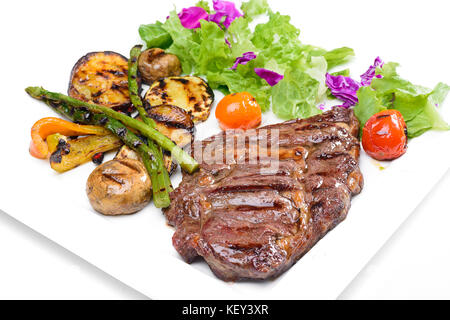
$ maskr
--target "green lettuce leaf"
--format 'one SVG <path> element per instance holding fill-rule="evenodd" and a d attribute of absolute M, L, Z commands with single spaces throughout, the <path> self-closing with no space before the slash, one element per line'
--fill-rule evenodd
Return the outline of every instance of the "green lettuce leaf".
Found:
<path fill-rule="evenodd" d="M 355 114 L 359 121 L 362 129 L 371 116 L 377 113 L 387 109 L 387 108 L 383 106 L 381 102 L 377 96 L 377 94 L 372 88 L 368 87 L 361 87 L 357 92 L 359 102 L 354 106 L 354 110 Z"/>
<path fill-rule="evenodd" d="M 183 73 L 190 74 L 194 70 L 198 63 L 198 59 L 200 48 L 198 36 L 193 30 L 184 28 L 175 10 L 170 13 L 170 16 L 162 26 L 163 29 L 170 35 L 173 40 L 172 44 L 166 51 L 175 55 L 179 58 L 182 65 Z"/>
<path fill-rule="evenodd" d="M 440 82 L 435 87 L 430 95 L 430 100 L 436 107 L 440 107 L 447 96 L 450 90 L 450 86 L 447 85 L 441 82 Z"/>
<path fill-rule="evenodd" d="M 326 60 L 328 64 L 328 70 L 348 62 L 350 59 L 354 57 L 354 50 L 350 48 L 346 47 L 341 47 L 343 48 L 338 48 L 324 53 L 324 55 L 323 55 Z"/>
<path fill-rule="evenodd" d="M 246 52 L 256 52 L 257 49 L 251 40 L 253 35 L 249 27 L 249 20 L 243 17 L 234 20 L 228 29 L 228 37 L 227 37 L 231 44 L 231 53 L 232 57 L 237 57 L 241 56 Z"/>
<path fill-rule="evenodd" d="M 316 102 L 318 102 L 324 98 L 327 90 L 327 87 L 325 83 L 326 77 L 327 66 L 328 66 L 326 59 L 322 56 L 312 57 L 307 69 L 305 67 L 304 71 L 319 83 L 317 95 Z"/>
<path fill-rule="evenodd" d="M 199 48 L 196 67 L 195 74 L 200 75 L 205 75 L 209 72 L 214 72 L 212 73 L 220 72 L 228 68 L 233 64 L 234 60 L 231 55 L 231 51 L 225 41 L 225 32 L 214 22 L 210 22 L 203 20 L 201 22 L 201 28 L 198 30 Z"/>
<path fill-rule="evenodd" d="M 313 115 L 321 113 L 321 110 L 316 107 L 316 98 L 320 83 L 305 72 L 298 69 L 293 69 L 286 72 L 284 79 L 280 81 L 277 85 L 272 88 L 272 110 L 279 118 L 284 119 L 302 118 L 309 117 Z"/>
<path fill-rule="evenodd" d="M 370 87 L 363 87 L 359 89 L 357 94 L 359 102 L 355 107 L 355 113 L 362 125 L 374 114 L 386 108 L 398 110 L 404 118 L 407 125 L 408 137 L 413 138 L 419 136 L 429 130 L 450 130 L 449 125 L 443 120 L 438 111 L 438 106 L 442 104 L 450 89 L 446 84 L 440 83 L 432 90 L 412 83 L 400 77 L 397 71 L 398 63 L 388 62 L 381 68 L 377 68 L 376 73 L 382 76 L 382 78 L 374 78 Z"/>
<path fill-rule="evenodd" d="M 349 77 L 350 75 L 350 69 L 347 68 L 347 69 L 342 70 L 330 73 L 331 75 L 336 76 L 337 76 L 341 75 L 345 77 Z"/>
<path fill-rule="evenodd" d="M 401 112 L 407 124 L 408 133 L 408 137 L 412 138 L 419 136 L 429 130 L 447 130 L 450 128 L 441 117 L 433 100 L 435 96 L 440 94 L 433 91 L 428 94 L 421 94 L 415 95 L 399 91 L 395 95 L 395 99 L 391 108 L 395 109 Z"/>
<path fill-rule="evenodd" d="M 246 19 L 252 20 L 256 17 L 263 14 L 267 13 L 270 9 L 267 0 L 250 0 L 250 1 L 242 3 L 241 8 L 244 14 Z"/>
<path fill-rule="evenodd" d="M 159 21 L 154 24 L 142 25 L 139 28 L 139 34 L 141 38 L 146 44 L 147 48 L 156 48 L 154 47 L 165 49 L 169 47 L 173 42 L 173 41 L 170 35 L 167 31 L 163 29 L 162 25 Z"/>
<path fill-rule="evenodd" d="M 211 10 L 208 2 L 204 0 L 202 0 L 198 1 L 195 5 L 196 7 L 200 7 L 204 9 L 206 12 L 210 14 L 211 12 Z"/>
<path fill-rule="evenodd" d="M 303 58 L 302 51 L 302 45 L 298 38 L 300 31 L 290 23 L 290 17 L 279 13 L 269 13 L 269 22 L 258 24 L 256 27 L 253 35 L 252 42 L 259 52 L 259 55 L 263 56 L 268 60 L 274 60 L 281 66 L 286 66 L 295 61 Z"/>
<path fill-rule="evenodd" d="M 272 88 L 262 79 L 252 73 L 251 75 L 245 76 L 247 72 L 243 66 L 239 66 L 240 72 L 236 72 L 232 70 L 226 70 L 220 73 L 208 73 L 207 77 L 209 81 L 209 85 L 214 89 L 224 90 L 224 85 L 228 90 L 230 92 L 241 92 L 246 91 L 253 95 L 264 112 L 270 108 L 270 97 Z"/>

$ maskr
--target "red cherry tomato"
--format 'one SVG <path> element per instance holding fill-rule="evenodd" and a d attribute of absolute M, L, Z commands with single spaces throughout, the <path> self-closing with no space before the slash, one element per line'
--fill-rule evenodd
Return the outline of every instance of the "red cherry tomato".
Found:
<path fill-rule="evenodd" d="M 233 129 L 243 129 L 245 130 L 258 127 L 261 122 L 261 109 L 259 105 L 251 94 L 247 92 L 243 92 L 239 93 L 235 93 L 226 96 L 218 103 L 215 113 L 217 119 L 218 119 L 220 127 L 224 130 Z"/>
<path fill-rule="evenodd" d="M 362 144 L 364 149 L 368 155 L 377 160 L 392 160 L 401 156 L 406 152 L 407 146 L 407 127 L 402 115 L 399 111 L 390 109 L 382 111 L 372 116 L 366 123 L 363 129 L 362 140 Z"/>

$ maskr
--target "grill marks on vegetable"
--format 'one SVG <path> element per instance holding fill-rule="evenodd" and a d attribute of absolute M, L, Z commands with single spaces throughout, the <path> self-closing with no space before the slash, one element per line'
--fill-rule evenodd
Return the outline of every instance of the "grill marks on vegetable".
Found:
<path fill-rule="evenodd" d="M 57 163 L 61 163 L 62 161 L 62 156 L 70 153 L 70 144 L 65 141 L 64 139 L 60 139 L 57 146 L 57 150 L 55 152 L 51 154 L 50 158 L 50 162 Z"/>
<path fill-rule="evenodd" d="M 96 154 L 92 157 L 92 162 L 97 165 L 101 165 L 104 159 L 104 154 L 105 153 L 101 152 Z"/>
<path fill-rule="evenodd" d="M 204 80 L 198 77 L 169 77 L 155 81 L 145 95 L 145 102 L 147 106 L 170 105 L 176 106 L 184 110 L 190 114 L 194 123 L 205 121 L 209 116 L 212 104 L 214 101 L 214 94 L 212 90 Z"/>
<path fill-rule="evenodd" d="M 194 140 L 194 134 L 195 130 L 194 123 L 190 114 L 178 107 L 169 105 L 161 105 L 159 106 L 151 107 L 146 109 L 148 116 L 154 120 L 156 125 L 156 129 L 169 138 L 180 147 L 184 147 L 189 144 L 192 144 Z"/>
<path fill-rule="evenodd" d="M 89 53 L 80 59 L 75 65 L 72 71 L 69 86 L 69 96 L 88 102 L 102 105 L 126 112 L 128 112 L 131 105 L 128 89 L 128 82 L 127 78 L 128 70 L 128 62 L 126 58 L 117 53 L 109 51 L 103 52 L 95 52 Z"/>

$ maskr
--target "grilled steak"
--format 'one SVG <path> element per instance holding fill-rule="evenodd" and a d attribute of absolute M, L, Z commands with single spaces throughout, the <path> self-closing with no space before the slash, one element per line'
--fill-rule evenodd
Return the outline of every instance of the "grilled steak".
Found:
<path fill-rule="evenodd" d="M 195 144 L 193 153 L 198 159 L 198 153 L 202 155 L 200 170 L 192 175 L 185 174 L 179 187 L 171 193 L 172 204 L 165 212 L 168 222 L 177 229 L 173 237 L 173 245 L 186 262 L 191 262 L 198 256 L 202 256 L 216 276 L 227 281 L 250 279 L 264 279 L 277 276 L 289 268 L 329 231 L 346 218 L 350 205 L 351 196 L 359 193 L 364 182 L 358 165 L 360 147 L 358 138 L 359 124 L 351 109 L 336 108 L 323 114 L 302 120 L 293 120 L 247 132 L 227 131 Z M 256 159 L 251 158 L 252 150 L 259 151 Z M 268 144 L 261 144 L 267 138 Z"/>

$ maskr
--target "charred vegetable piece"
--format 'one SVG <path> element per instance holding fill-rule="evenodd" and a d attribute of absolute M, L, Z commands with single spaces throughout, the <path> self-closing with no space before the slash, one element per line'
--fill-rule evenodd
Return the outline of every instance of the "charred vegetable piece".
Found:
<path fill-rule="evenodd" d="M 121 147 L 118 152 L 115 156 L 114 159 L 118 160 L 127 159 L 140 160 L 139 154 L 127 146 L 125 145 Z"/>
<path fill-rule="evenodd" d="M 139 154 L 134 151 L 127 146 L 122 146 L 114 158 L 115 159 L 119 160 L 124 159 L 130 159 L 137 160 L 141 161 Z M 166 168 L 169 175 L 169 176 L 173 174 L 177 166 L 176 164 L 168 154 L 164 153 L 163 156 L 164 167 Z"/>
<path fill-rule="evenodd" d="M 48 104 L 55 111 L 73 121 L 85 124 L 94 124 L 103 126 L 117 136 L 128 146 L 139 153 L 153 183 L 153 197 L 155 206 L 159 208 L 164 208 L 170 205 L 169 193 L 172 189 L 171 184 L 167 190 L 165 177 L 161 175 L 163 164 L 159 151 L 153 149 L 147 145 L 121 122 L 101 112 L 101 110 L 104 110 L 126 120 L 133 119 L 108 108 L 90 104 L 59 94 L 49 92 L 37 87 L 30 87 L 25 90 L 29 95 Z M 178 158 L 189 160 L 184 154 L 176 148 L 172 141 L 168 140 L 172 145 L 172 152 L 175 152 Z M 95 107 L 94 112 L 89 110 L 86 106 Z M 99 112 L 97 108 L 101 109 Z"/>
<path fill-rule="evenodd" d="M 139 92 L 138 87 L 137 79 L 138 63 L 137 63 L 139 55 L 140 55 L 142 47 L 141 45 L 136 45 L 131 49 L 130 54 L 130 58 L 128 62 L 128 66 L 129 70 L 128 77 L 129 88 L 131 101 L 134 107 L 138 110 L 140 117 L 144 123 L 150 126 L 154 127 L 154 122 L 148 117 L 143 105 Z"/>
<path fill-rule="evenodd" d="M 51 134 L 60 133 L 67 136 L 74 136 L 95 134 L 96 135 L 105 135 L 109 134 L 109 131 L 102 127 L 89 125 L 81 125 L 61 119 L 53 117 L 47 117 L 39 120 L 34 124 L 31 130 L 31 135 L 30 154 L 37 158 L 44 159 L 48 157 L 49 151 L 47 144 L 44 140 Z"/>
<path fill-rule="evenodd" d="M 140 74 L 144 83 L 151 85 L 153 82 L 163 78 L 174 76 L 179 76 L 182 71 L 181 64 L 177 56 L 171 54 L 165 53 L 164 49 L 156 48 L 152 48 L 146 50 L 140 54 L 138 61 L 138 65 Z"/>
<path fill-rule="evenodd" d="M 70 170 L 80 165 L 90 161 L 95 154 L 112 150 L 119 148 L 122 144 L 121 140 L 115 136 L 111 134 L 103 136 L 90 136 L 69 140 L 66 136 L 59 134 L 54 134 L 47 137 L 49 150 L 51 152 L 50 161 L 51 168 L 56 171 L 62 173 Z"/>
<path fill-rule="evenodd" d="M 162 133 L 176 143 L 180 147 L 184 147 L 193 142 L 195 129 L 191 116 L 185 111 L 179 107 L 168 105 L 162 105 L 160 106 L 151 107 L 146 109 L 149 117 L 153 119 L 155 122 L 157 130 Z"/>
<path fill-rule="evenodd" d="M 153 128 L 140 121 L 106 107 L 99 105 L 89 103 L 72 98 L 59 93 L 48 91 L 41 87 L 29 87 L 24 90 L 32 97 L 45 102 L 58 112 L 75 121 L 92 124 L 102 124 L 109 130 L 120 137 L 126 144 L 132 147 L 134 142 L 140 138 L 133 134 L 124 126 L 127 126 L 138 131 L 147 138 L 151 139 L 164 149 L 169 152 L 180 165 L 185 170 L 189 173 L 195 172 L 199 167 L 198 162 L 168 138 Z M 130 142 L 125 142 L 129 134 Z M 143 159 L 144 163 L 151 158 Z M 114 127 L 109 127 L 112 123 L 114 123 Z M 140 150 L 148 154 L 147 150 Z M 144 144 L 141 145 L 152 148 Z"/>
<path fill-rule="evenodd" d="M 130 95 L 132 103 L 137 110 L 142 121 L 150 127 L 154 129 L 155 127 L 155 123 L 152 119 L 148 117 L 147 113 L 143 106 L 142 100 L 138 90 L 137 78 L 138 64 L 137 60 L 141 53 L 142 45 L 136 45 L 131 49 L 130 54 L 130 58 L 128 62 L 129 70 L 128 78 Z M 164 166 L 159 174 L 163 177 L 164 185 L 161 187 L 168 190 L 172 188 L 171 187 L 170 175 L 168 171 L 166 166 Z M 160 158 L 164 158 L 162 154 L 162 149 L 156 146 L 154 142 L 150 140 L 151 141 L 147 141 L 148 147 L 158 152 Z"/>
<path fill-rule="evenodd" d="M 92 172 L 87 181 L 86 190 L 89 200 L 93 208 L 100 213 L 106 215 L 120 215 L 131 214 L 141 210 L 150 202 L 152 194 L 151 191 L 151 181 L 144 164 L 140 161 L 132 159 L 114 159 L 99 166 Z"/>
<path fill-rule="evenodd" d="M 168 77 L 154 82 L 145 95 L 145 101 L 147 106 L 172 105 L 182 108 L 192 116 L 192 120 L 196 123 L 204 121 L 208 118 L 210 113 L 212 104 L 214 101 L 214 93 L 206 82 L 199 77 L 187 76 L 185 77 Z"/>
<path fill-rule="evenodd" d="M 103 52 L 91 52 L 80 58 L 73 68 L 71 75 L 68 92 L 69 96 L 80 100 L 105 106 L 125 112 L 132 112 L 132 107 L 128 90 L 128 60 L 123 56 L 117 53 L 109 51 Z"/>
<path fill-rule="evenodd" d="M 101 165 L 103 162 L 105 153 L 104 152 L 100 152 L 96 154 L 92 157 L 92 162 L 96 165 Z"/>
<path fill-rule="evenodd" d="M 162 133 L 176 143 L 179 147 L 183 147 L 193 142 L 195 129 L 194 125 L 189 114 L 180 108 L 173 106 L 158 106 L 149 108 L 146 112 L 151 119 L 153 120 L 158 131 Z M 119 151 L 115 158 L 120 159 L 128 158 L 133 159 L 140 159 L 138 154 L 126 146 L 123 146 Z M 177 166 L 168 152 L 164 152 L 163 157 L 165 166 L 170 176 L 174 172 Z"/>

